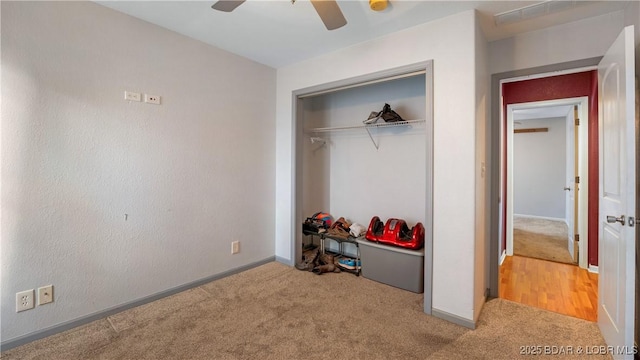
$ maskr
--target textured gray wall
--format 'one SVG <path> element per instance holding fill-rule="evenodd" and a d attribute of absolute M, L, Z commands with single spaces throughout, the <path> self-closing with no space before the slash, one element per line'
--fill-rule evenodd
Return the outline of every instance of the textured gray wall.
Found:
<path fill-rule="evenodd" d="M 275 70 L 90 2 L 2 2 L 2 172 L 1 337 L 4 342 L 272 256 L 274 252 L 275 106 Z M 55 303 L 19 313 L 15 313 L 15 292 L 54 284 Z M 123 100 L 125 90 L 162 96 L 161 106 Z M 230 255 L 232 240 L 241 240 L 241 254 Z"/>

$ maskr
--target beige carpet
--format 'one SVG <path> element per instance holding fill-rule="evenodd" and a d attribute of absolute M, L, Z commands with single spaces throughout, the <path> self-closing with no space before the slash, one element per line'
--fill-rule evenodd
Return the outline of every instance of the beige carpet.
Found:
<path fill-rule="evenodd" d="M 493 299 L 485 304 L 475 331 L 424 314 L 422 310 L 423 296 L 395 288 L 347 273 L 315 275 L 277 263 L 270 263 L 137 308 L 128 310 L 105 319 L 10 350 L 2 354 L 2 360 L 25 359 L 326 359 L 513 359 L 519 357 L 523 346 L 556 346 L 560 349 L 605 345 L 596 323 L 577 319 L 499 299 Z"/>
<path fill-rule="evenodd" d="M 514 216 L 514 232 L 513 236 L 514 242 L 514 254 L 529 257 L 558 262 L 571 264 L 575 264 L 567 248 L 567 226 L 564 222 L 542 219 L 519 217 Z"/>

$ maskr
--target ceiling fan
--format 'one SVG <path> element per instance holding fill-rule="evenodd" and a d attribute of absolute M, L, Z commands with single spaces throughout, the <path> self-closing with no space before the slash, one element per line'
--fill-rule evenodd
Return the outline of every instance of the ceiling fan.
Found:
<path fill-rule="evenodd" d="M 335 30 L 347 24 L 347 22 L 340 8 L 335 0 L 310 0 L 321 19 L 328 30 Z M 219 11 L 228 12 L 232 11 L 246 1 L 244 0 L 220 0 L 212 5 L 212 8 Z M 378 3 L 382 3 L 382 0 L 370 0 L 370 4 L 373 2 Z M 371 9 L 378 10 L 372 5 L 371 5 Z M 291 0 L 292 4 L 297 0 Z M 386 7 L 386 0 L 384 2 L 384 7 Z"/>

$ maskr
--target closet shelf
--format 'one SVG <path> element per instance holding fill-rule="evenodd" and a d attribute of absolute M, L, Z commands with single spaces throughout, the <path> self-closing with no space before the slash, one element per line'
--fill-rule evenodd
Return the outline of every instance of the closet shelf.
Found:
<path fill-rule="evenodd" d="M 314 128 L 306 129 L 305 133 L 317 134 L 338 131 L 357 129 L 365 129 L 369 136 L 376 149 L 379 149 L 379 144 L 375 140 L 372 135 L 370 130 L 374 129 L 405 126 L 409 126 L 412 124 L 423 123 L 426 121 L 423 119 L 419 119 L 417 120 L 409 120 L 396 122 L 367 124 L 350 126 L 332 127 Z M 327 142 L 323 139 L 318 137 L 311 137 L 312 144 L 317 141 L 323 142 Z"/>
<path fill-rule="evenodd" d="M 397 122 L 368 124 L 348 126 L 334 127 L 312 128 L 304 130 L 307 133 L 323 133 L 336 131 L 356 129 L 365 129 L 389 127 L 394 127 L 405 126 L 418 123 L 423 123 L 426 121 L 423 119 L 416 120 L 410 120 Z"/>

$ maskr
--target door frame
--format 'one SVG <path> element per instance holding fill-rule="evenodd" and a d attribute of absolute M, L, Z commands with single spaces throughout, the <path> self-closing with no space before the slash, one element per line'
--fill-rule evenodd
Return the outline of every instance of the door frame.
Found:
<path fill-rule="evenodd" d="M 581 238 L 578 243 L 579 249 L 579 266 L 586 269 L 588 267 L 587 262 L 587 250 L 586 252 L 588 215 L 587 207 L 588 201 L 588 154 L 587 150 L 588 142 L 588 97 L 583 97 L 571 98 L 513 104 L 507 105 L 506 151 L 507 157 L 507 180 L 505 185 L 507 192 L 506 214 L 505 218 L 506 222 L 506 255 L 510 256 L 513 255 L 513 220 L 514 198 L 513 194 L 514 186 L 513 180 L 514 176 L 513 151 L 514 145 L 513 141 L 514 137 L 514 111 L 516 110 L 558 106 L 568 106 L 579 105 L 579 116 L 581 123 L 578 134 L 579 144 L 579 164 L 580 190 L 578 193 L 578 223 L 576 227 Z M 571 161 L 571 166 L 574 166 L 573 161 Z"/>
<path fill-rule="evenodd" d="M 502 160 L 501 151 L 502 140 L 501 135 L 502 111 L 501 82 L 506 79 L 533 77 L 537 74 L 546 74 L 564 71 L 575 72 L 575 69 L 582 69 L 597 66 L 602 56 L 530 68 L 499 73 L 491 75 L 491 120 L 488 124 L 490 152 L 489 167 L 491 172 L 490 195 L 490 211 L 489 215 L 490 233 L 490 239 L 487 243 L 488 250 L 487 254 L 489 266 L 489 296 L 498 298 L 500 256 L 502 255 L 500 249 L 501 240 L 500 221 L 502 204 L 501 200 L 501 177 L 502 169 L 500 165 Z"/>

